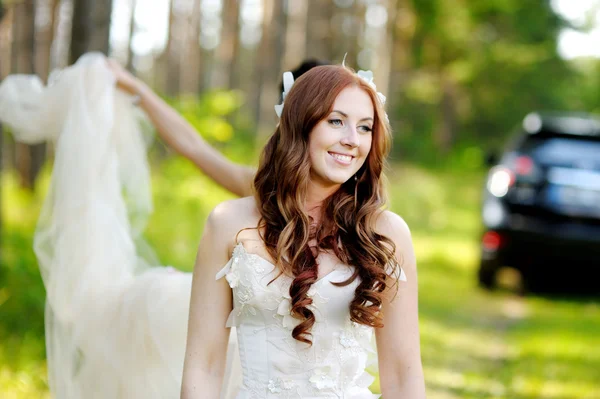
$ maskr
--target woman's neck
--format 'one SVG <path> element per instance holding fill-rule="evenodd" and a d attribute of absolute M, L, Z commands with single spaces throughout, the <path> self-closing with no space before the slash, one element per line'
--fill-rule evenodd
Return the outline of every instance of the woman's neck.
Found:
<path fill-rule="evenodd" d="M 339 185 L 327 187 L 323 187 L 311 182 L 308 186 L 306 196 L 305 206 L 305 210 L 315 223 L 319 223 L 321 217 L 322 211 L 322 207 L 326 199 L 338 190 L 340 186 Z"/>

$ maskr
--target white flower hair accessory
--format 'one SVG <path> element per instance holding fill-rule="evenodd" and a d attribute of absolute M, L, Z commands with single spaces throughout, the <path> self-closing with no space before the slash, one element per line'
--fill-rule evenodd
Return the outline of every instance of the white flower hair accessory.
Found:
<path fill-rule="evenodd" d="M 355 73 L 364 81 L 375 90 L 380 101 L 382 105 L 385 105 L 386 101 L 386 96 L 381 93 L 382 92 L 377 92 L 376 86 L 374 82 L 374 78 L 373 73 L 371 70 L 359 70 L 359 71 Z M 342 66 L 346 67 L 345 66 L 345 61 L 347 56 L 347 52 L 343 57 Z M 387 113 L 386 116 L 387 118 Z"/>
<path fill-rule="evenodd" d="M 379 99 L 383 106 L 386 102 L 386 96 L 381 93 L 382 92 L 377 92 L 376 85 L 375 85 L 374 81 L 373 72 L 370 70 L 365 71 L 360 69 L 357 73 L 358 76 L 376 91 Z"/>
<path fill-rule="evenodd" d="M 282 94 L 282 103 L 274 106 L 276 114 L 280 119 L 283 111 L 284 103 L 284 102 L 287 95 L 291 89 L 294 83 L 294 77 L 292 73 L 292 72 L 287 71 L 289 72 L 284 72 L 283 77 L 283 82 L 284 90 Z"/>

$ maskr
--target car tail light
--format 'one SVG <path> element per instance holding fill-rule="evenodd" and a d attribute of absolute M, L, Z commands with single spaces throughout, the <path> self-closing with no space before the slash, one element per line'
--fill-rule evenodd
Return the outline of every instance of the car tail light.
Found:
<path fill-rule="evenodd" d="M 534 170 L 534 166 L 535 166 L 534 162 L 530 157 L 526 156 L 520 156 L 516 158 L 514 166 L 515 171 L 516 175 L 525 176 L 532 174 Z"/>
<path fill-rule="evenodd" d="M 490 251 L 495 251 L 499 249 L 503 243 L 503 237 L 498 233 L 494 231 L 487 231 L 483 236 L 482 241 L 482 245 L 485 250 Z"/>
<path fill-rule="evenodd" d="M 508 192 L 509 188 L 514 185 L 516 179 L 514 173 L 510 169 L 500 166 L 491 169 L 487 184 L 488 189 L 491 194 L 497 197 L 501 197 L 505 196 Z"/>

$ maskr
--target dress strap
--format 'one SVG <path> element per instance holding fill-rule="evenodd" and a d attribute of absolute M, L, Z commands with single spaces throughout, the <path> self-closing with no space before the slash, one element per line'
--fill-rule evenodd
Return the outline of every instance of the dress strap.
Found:
<path fill-rule="evenodd" d="M 234 261 L 237 257 L 239 253 L 239 247 L 243 244 L 239 243 L 238 243 L 234 249 L 232 253 L 232 255 L 228 262 L 223 267 L 215 276 L 215 280 L 218 280 L 222 278 L 228 274 L 232 266 Z"/>
<path fill-rule="evenodd" d="M 404 271 L 402 267 L 400 267 L 400 275 L 399 280 L 401 281 L 405 281 L 406 283 L 407 279 L 407 278 Z"/>
<path fill-rule="evenodd" d="M 233 263 L 233 258 L 231 258 L 221 270 L 216 274 L 215 279 L 215 280 L 219 280 L 225 276 L 229 271 L 231 269 L 232 261 Z"/>
<path fill-rule="evenodd" d="M 387 265 L 385 269 L 388 276 L 396 278 L 395 277 L 397 276 L 399 281 L 403 281 L 405 282 L 407 281 L 407 277 L 402 267 L 398 263 L 390 261 Z M 395 271 L 396 266 L 399 270 L 399 276 Z"/>

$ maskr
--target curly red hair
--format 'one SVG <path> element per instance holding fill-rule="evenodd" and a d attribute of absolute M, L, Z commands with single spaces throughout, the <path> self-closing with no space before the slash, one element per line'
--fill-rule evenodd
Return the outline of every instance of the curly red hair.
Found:
<path fill-rule="evenodd" d="M 254 183 L 255 195 L 261 216 L 259 230 L 268 252 L 283 273 L 295 277 L 289 289 L 292 305 L 292 315 L 301 321 L 291 334 L 297 340 L 311 344 L 311 329 L 316 321 L 310 306 L 313 300 L 306 294 L 318 278 L 318 268 L 316 260 L 319 250 L 331 250 L 343 263 L 355 266 L 355 272 L 348 280 L 337 284 L 343 286 L 351 283 L 357 278 L 361 278 L 350 306 L 351 319 L 358 323 L 375 327 L 383 327 L 381 310 L 382 294 L 391 279 L 390 269 L 398 272 L 398 263 L 394 256 L 395 246 L 390 239 L 377 233 L 374 228 L 376 220 L 386 202 L 383 184 L 385 160 L 391 145 L 391 133 L 385 112 L 376 92 L 368 83 L 346 67 L 330 65 L 315 67 L 297 79 L 286 98 L 279 125 L 263 150 Z M 369 95 L 374 107 L 374 117 L 372 146 L 364 164 L 356 174 L 357 178 L 346 181 L 323 205 L 321 222 L 318 229 L 311 230 L 311 220 L 303 206 L 309 179 L 311 166 L 308 149 L 309 135 L 313 128 L 331 112 L 336 98 L 343 89 L 350 86 L 360 87 Z M 316 238 L 318 248 L 311 248 L 308 242 Z"/>

